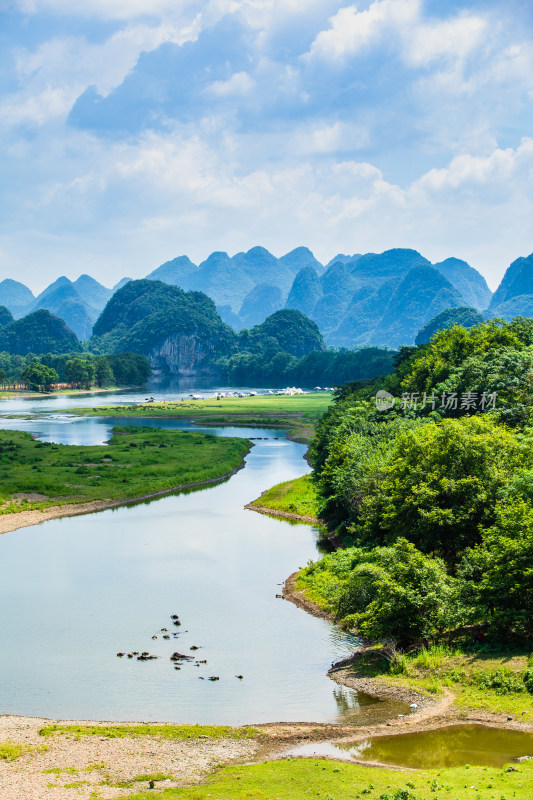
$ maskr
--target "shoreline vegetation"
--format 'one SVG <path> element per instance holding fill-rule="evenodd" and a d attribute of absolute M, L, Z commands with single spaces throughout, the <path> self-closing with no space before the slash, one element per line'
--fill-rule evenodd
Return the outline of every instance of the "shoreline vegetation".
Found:
<path fill-rule="evenodd" d="M 69 395 L 86 395 L 125 392 L 136 390 L 140 390 L 146 387 L 139 385 L 123 386 L 115 385 L 110 386 L 85 388 L 73 388 L 53 390 L 47 392 L 43 392 L 30 389 L 15 388 L 15 390 L 0 388 L 0 399 L 4 399 L 8 398 L 13 399 L 19 398 L 24 399 L 29 399 L 36 398 L 41 399 Z"/>
<path fill-rule="evenodd" d="M 263 492 L 260 497 L 245 506 L 248 509 L 272 516 L 276 516 L 286 519 L 291 519 L 319 526 L 321 522 L 318 516 L 318 500 L 315 486 L 309 473 L 296 479 L 278 484 Z"/>
<path fill-rule="evenodd" d="M 0 462 L 4 468 L 0 477 L 0 532 L 6 532 L 50 519 L 87 513 L 134 503 L 173 493 L 219 482 L 228 478 L 243 466 L 252 443 L 245 439 L 215 436 L 203 433 L 132 427 L 115 426 L 107 446 L 81 446 L 52 444 L 36 440 L 28 433 L 17 431 L 0 431 Z"/>
<path fill-rule="evenodd" d="M 525 650 L 474 645 L 472 636 L 467 633 L 461 644 L 414 648 L 400 660 L 401 667 L 392 665 L 390 649 L 387 645 L 362 638 L 361 648 L 350 658 L 333 664 L 327 675 L 335 682 L 382 699 L 397 699 L 417 703 L 420 708 L 432 707 L 439 709 L 437 716 L 448 721 L 480 721 L 510 728 L 533 729 L 533 696 L 524 690 L 521 676 L 531 662 Z M 305 568 L 288 577 L 282 589 L 283 597 L 311 615 L 334 622 L 335 618 L 325 604 L 316 601 L 316 596 L 308 591 L 302 578 Z M 398 727 L 408 726 L 418 717 L 414 715 L 402 720 Z"/>
<path fill-rule="evenodd" d="M 122 797 L 131 800 L 148 800 L 164 790 L 163 797 L 173 800 L 243 800 L 253 798 L 260 800 L 301 800 L 313 786 L 313 796 L 321 799 L 350 800 L 368 797 L 375 800 L 474 800 L 529 799 L 533 793 L 533 762 L 525 760 L 508 768 L 465 766 L 460 768 L 422 769 L 389 766 L 360 758 L 351 763 L 332 757 L 290 755 L 290 751 L 299 745 L 330 741 L 353 744 L 370 738 L 395 736 L 407 724 L 402 720 L 366 726 L 319 723 L 275 723 L 237 727 L 156 723 L 121 723 L 65 721 L 2 715 L 0 719 L 0 781 L 3 789 L 2 800 L 27 800 L 47 796 L 53 789 L 53 796 L 65 800 L 75 797 L 108 799 Z M 435 709 L 422 709 L 410 718 L 413 730 L 434 731 L 438 723 L 454 724 L 435 715 Z"/>
<path fill-rule="evenodd" d="M 102 416 L 139 418 L 186 419 L 194 423 L 217 426 L 258 427 L 288 428 L 290 440 L 309 444 L 314 435 L 317 424 L 332 402 L 333 397 L 332 393 L 318 392 L 305 395 L 286 396 L 268 395 L 259 395 L 251 397 L 176 401 L 144 403 L 69 409 L 70 413 L 82 416 Z"/>

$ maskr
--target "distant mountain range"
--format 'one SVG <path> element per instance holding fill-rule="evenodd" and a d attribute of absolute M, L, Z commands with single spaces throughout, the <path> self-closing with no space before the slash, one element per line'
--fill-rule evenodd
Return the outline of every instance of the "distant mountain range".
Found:
<path fill-rule="evenodd" d="M 322 265 L 307 247 L 299 247 L 278 259 L 262 246 L 231 256 L 224 252 L 214 252 L 199 266 L 183 255 L 165 263 L 147 275 L 146 279 L 204 293 L 213 300 L 223 321 L 237 331 L 260 324 L 270 315 L 284 308 L 300 311 L 317 323 L 327 345 L 346 347 L 373 345 L 396 348 L 404 344 L 413 344 L 419 331 L 444 310 L 464 307 L 473 308 L 485 318 L 502 317 L 509 320 L 518 315 L 533 316 L 533 255 L 517 259 L 509 268 L 493 296 L 482 275 L 463 260 L 452 258 L 433 264 L 414 249 L 394 249 L 378 254 L 337 254 L 328 264 Z M 61 276 L 36 297 L 26 286 L 12 279 L 0 281 L 0 305 L 6 307 L 16 320 L 44 308 L 63 320 L 81 341 L 90 339 L 97 319 L 114 293 L 130 281 L 126 277 L 110 290 L 88 275 L 82 275 L 75 282 Z"/>

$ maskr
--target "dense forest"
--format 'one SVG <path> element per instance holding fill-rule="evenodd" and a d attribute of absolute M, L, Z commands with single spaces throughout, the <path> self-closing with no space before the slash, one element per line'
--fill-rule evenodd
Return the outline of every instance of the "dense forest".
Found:
<path fill-rule="evenodd" d="M 313 351 L 302 357 L 298 358 L 286 352 L 265 348 L 264 352 L 256 353 L 245 350 L 228 358 L 219 359 L 218 363 L 221 373 L 225 380 L 236 385 L 274 386 L 297 385 L 308 387 L 341 385 L 347 382 L 370 379 L 392 372 L 396 352 L 372 347 L 358 350 L 339 350 Z"/>
<path fill-rule="evenodd" d="M 322 518 L 345 546 L 305 569 L 299 583 L 347 626 L 375 639 L 391 639 L 403 646 L 413 643 L 434 643 L 466 625 L 498 640 L 530 639 L 533 635 L 533 422 L 533 319 L 517 318 L 513 322 L 491 321 L 467 329 L 458 325 L 436 333 L 428 344 L 402 349 L 396 356 L 394 373 L 371 383 L 351 383 L 337 391 L 335 401 L 319 425 L 312 450 Z M 396 399 L 385 406 L 377 407 L 376 391 L 384 390 Z"/>
<path fill-rule="evenodd" d="M 151 376 L 151 370 L 147 357 L 134 353 L 122 353 L 114 355 L 96 356 L 90 353 L 73 352 L 60 354 L 50 353 L 38 356 L 32 353 L 25 356 L 0 351 L 0 383 L 6 385 L 25 384 L 29 389 L 49 391 L 53 385 L 67 384 L 75 388 L 89 389 L 94 386 L 101 388 L 109 386 L 143 386 Z"/>

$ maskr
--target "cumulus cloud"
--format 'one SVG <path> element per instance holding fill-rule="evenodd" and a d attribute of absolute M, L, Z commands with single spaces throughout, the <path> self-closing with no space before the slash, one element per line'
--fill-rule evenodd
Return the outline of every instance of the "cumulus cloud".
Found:
<path fill-rule="evenodd" d="M 254 88 L 257 85 L 247 72 L 243 71 L 233 74 L 227 81 L 216 81 L 206 88 L 207 92 L 222 98 L 231 97 L 249 94 Z"/>
<path fill-rule="evenodd" d="M 199 260 L 215 249 L 236 251 L 261 242 L 278 254 L 305 243 L 326 261 L 337 251 L 384 250 L 393 246 L 413 246 L 434 260 L 457 254 L 492 274 L 501 273 L 513 257 L 533 250 L 533 144 L 519 135 L 533 123 L 529 102 L 533 89 L 533 48 L 529 31 L 517 29 L 500 7 L 433 4 L 440 11 L 431 15 L 424 0 L 362 0 L 357 5 L 328 0 L 194 0 L 178 4 L 164 0 L 88 0 L 86 4 L 68 4 L 63 0 L 19 0 L 18 8 L 43 20 L 62 14 L 61 27 L 36 39 L 22 39 L 10 52 L 9 91 L 0 96 L 0 114 L 4 145 L 0 160 L 5 181 L 0 193 L 0 247 L 6 252 L 0 263 L 38 264 L 51 275 L 82 268 L 101 278 L 142 275 L 182 251 Z M 91 37 L 88 22 L 68 22 L 77 15 L 108 21 Z"/>
<path fill-rule="evenodd" d="M 381 38 L 389 29 L 411 25 L 416 21 L 420 13 L 420 0 L 374 0 L 368 9 L 361 11 L 354 5 L 341 8 L 330 20 L 330 27 L 317 35 L 310 49 L 309 57 L 328 60 L 343 60 L 347 57 L 355 55 Z"/>

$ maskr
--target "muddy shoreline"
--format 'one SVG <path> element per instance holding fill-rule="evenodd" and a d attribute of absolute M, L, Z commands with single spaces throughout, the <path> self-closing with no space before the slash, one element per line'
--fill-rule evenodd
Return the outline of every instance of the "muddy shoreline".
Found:
<path fill-rule="evenodd" d="M 285 519 L 290 519 L 314 525 L 322 525 L 323 523 L 315 517 L 307 515 L 302 515 L 257 505 L 252 503 L 245 505 L 245 508 L 263 514 L 277 517 Z"/>

